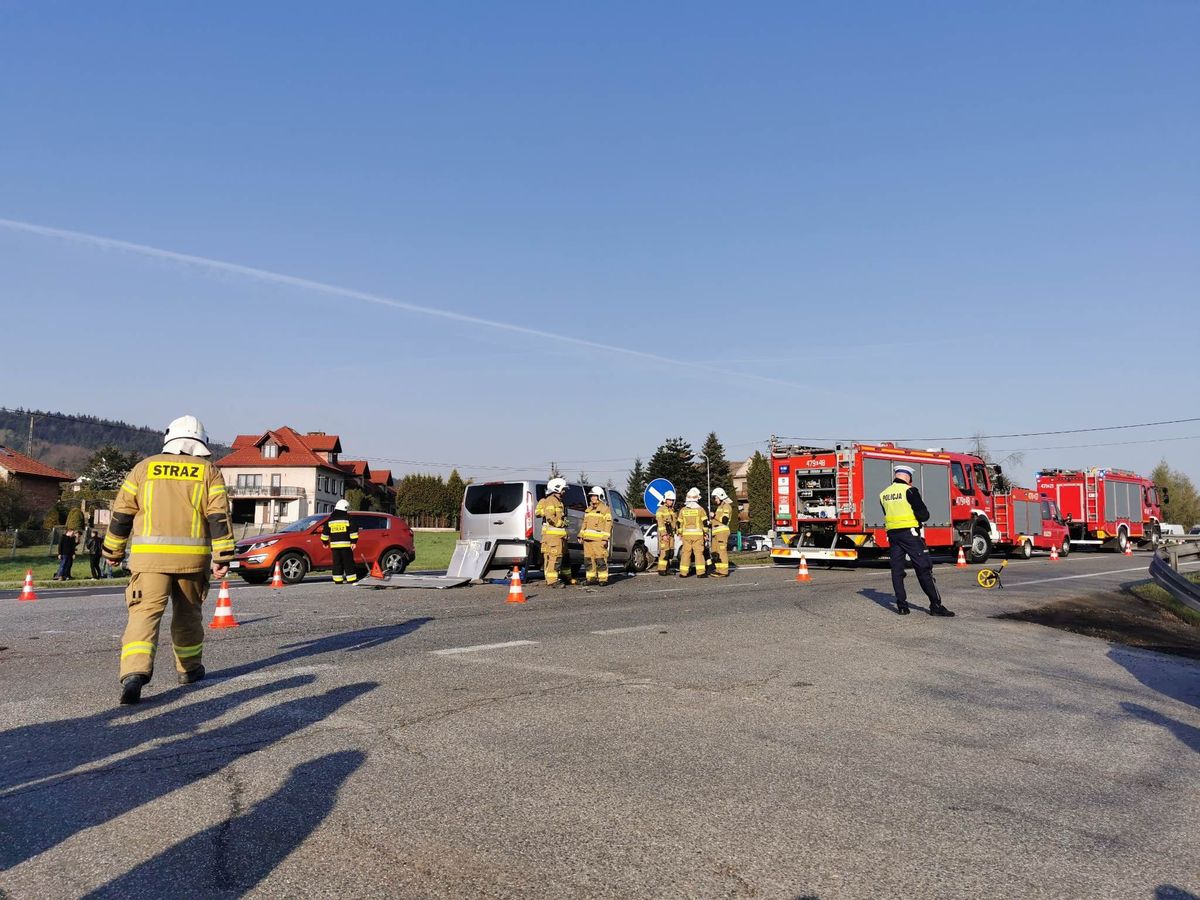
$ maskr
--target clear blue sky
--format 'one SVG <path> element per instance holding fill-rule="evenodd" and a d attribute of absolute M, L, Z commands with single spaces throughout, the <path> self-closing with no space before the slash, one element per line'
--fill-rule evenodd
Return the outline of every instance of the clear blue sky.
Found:
<path fill-rule="evenodd" d="M 459 463 L 477 476 L 551 460 L 607 460 L 563 467 L 622 481 L 630 459 L 676 433 L 697 441 L 714 428 L 739 457 L 773 433 L 801 437 L 919 438 L 1098 426 L 1200 415 L 1196 378 L 1200 307 L 1200 5 L 1191 2 L 494 4 L 95 3 L 9 0 L 0 7 L 0 217 L 212 258 L 694 364 L 688 366 L 458 321 L 146 256 L 0 227 L 0 295 L 9 325 L 2 404 L 87 412 L 155 425 L 192 410 L 221 438 L 281 424 L 340 432 L 349 455 Z M 1028 451 L 1024 472 L 1049 464 L 1151 467 L 1161 456 L 1200 476 L 1200 444 L 1198 424 L 1093 436 L 1132 445 Z M 994 440 L 995 448 L 1077 446 L 1087 437 Z"/>

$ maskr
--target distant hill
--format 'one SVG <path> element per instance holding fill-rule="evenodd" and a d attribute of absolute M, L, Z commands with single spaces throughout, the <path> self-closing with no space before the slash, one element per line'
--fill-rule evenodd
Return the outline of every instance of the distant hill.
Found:
<path fill-rule="evenodd" d="M 89 416 L 37 410 L 0 409 L 0 443 L 27 454 L 29 416 L 34 415 L 34 439 L 32 456 L 41 462 L 72 474 L 77 474 L 96 450 L 107 445 L 116 446 L 124 452 L 147 456 L 161 451 L 163 430 Z M 227 453 L 229 448 L 214 444 L 212 448 L 215 457 Z"/>

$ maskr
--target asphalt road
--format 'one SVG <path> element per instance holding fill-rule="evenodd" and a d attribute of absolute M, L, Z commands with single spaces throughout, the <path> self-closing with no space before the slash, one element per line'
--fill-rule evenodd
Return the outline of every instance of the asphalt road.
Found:
<path fill-rule="evenodd" d="M 893 613 L 886 570 L 814 571 L 812 585 L 797 585 L 790 570 L 743 569 L 724 582 L 638 576 L 601 590 L 548 591 L 535 581 L 524 606 L 508 605 L 501 585 L 442 591 L 372 590 L 312 583 L 277 591 L 233 585 L 238 629 L 208 632 L 209 679 L 189 688 L 176 687 L 168 658 L 138 708 L 115 707 L 117 647 L 125 610 L 113 594 L 46 594 L 36 603 L 0 600 L 0 893 L 13 898 L 104 897 L 1058 897 L 1183 898 L 1200 888 L 1200 664 L 991 616 L 1143 577 L 1147 559 L 1094 554 L 1010 564 L 1002 592 L 973 587 L 974 569 L 937 571 L 953 620 Z"/>

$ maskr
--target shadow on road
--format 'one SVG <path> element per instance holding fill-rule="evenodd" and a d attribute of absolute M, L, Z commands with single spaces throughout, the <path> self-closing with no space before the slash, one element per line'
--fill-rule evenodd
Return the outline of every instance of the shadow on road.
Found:
<path fill-rule="evenodd" d="M 359 751 L 342 751 L 324 756 L 295 767 L 285 783 L 274 793 L 244 813 L 198 833 L 132 869 L 124 875 L 86 895 L 86 900 L 192 893 L 209 897 L 240 897 L 254 888 L 310 836 L 332 811 L 342 785 L 363 763 L 367 756 Z M 185 890 L 179 882 L 180 873 L 191 873 Z"/>
<path fill-rule="evenodd" d="M 858 594 L 865 597 L 880 606 L 894 613 L 899 612 L 894 595 L 870 588 L 866 588 L 858 591 Z M 908 602 L 910 607 L 915 610 L 928 612 L 928 608 L 912 602 L 911 597 Z"/>
<path fill-rule="evenodd" d="M 1129 715 L 1168 729 L 1179 740 L 1194 751 L 1200 754 L 1200 729 L 1139 704 L 1125 702 L 1120 704 L 1122 709 Z"/>
<path fill-rule="evenodd" d="M 65 774 L 0 795 L 0 870 L 7 869 L 50 849 L 82 831 L 110 822 L 129 812 L 216 773 L 243 757 L 272 745 L 334 714 L 349 702 L 379 686 L 377 682 L 362 682 L 277 704 L 236 721 L 198 734 L 188 734 L 94 770 Z M 188 706 L 158 716 L 159 726 L 171 734 L 173 717 L 186 714 Z M 60 724 L 64 741 L 72 725 L 69 721 Z M 260 689 L 265 692 L 280 689 L 278 684 Z M 41 752 L 54 754 L 52 742 Z M 139 729 L 138 721 L 124 727 Z M 139 738 L 150 739 L 144 731 Z"/>
<path fill-rule="evenodd" d="M 1178 887 L 1174 885 L 1161 885 L 1156 888 L 1154 896 L 1154 900 L 1200 900 L 1200 897 L 1189 891 Z"/>
<path fill-rule="evenodd" d="M 1185 662 L 1178 659 L 1141 652 L 1133 652 L 1115 645 L 1107 653 L 1108 658 L 1122 667 L 1144 685 L 1169 698 L 1200 708 L 1200 664 Z"/>

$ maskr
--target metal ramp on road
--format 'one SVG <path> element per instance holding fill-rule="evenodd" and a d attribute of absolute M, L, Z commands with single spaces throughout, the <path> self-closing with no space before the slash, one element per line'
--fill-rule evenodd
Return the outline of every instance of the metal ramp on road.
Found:
<path fill-rule="evenodd" d="M 359 588 L 368 588 L 374 590 L 408 588 L 441 589 L 452 588 L 469 583 L 470 579 L 446 575 L 392 574 L 381 579 L 368 576 L 357 583 Z"/>
<path fill-rule="evenodd" d="M 357 583 L 361 587 L 374 589 L 391 588 L 424 588 L 443 589 L 461 586 L 481 579 L 488 570 L 495 554 L 496 543 L 489 540 L 458 540 L 448 569 L 445 575 L 429 574 L 391 574 L 382 578 L 368 577 Z"/>

